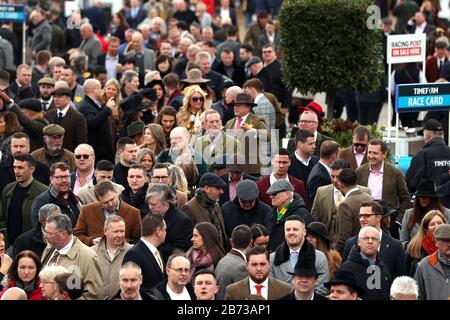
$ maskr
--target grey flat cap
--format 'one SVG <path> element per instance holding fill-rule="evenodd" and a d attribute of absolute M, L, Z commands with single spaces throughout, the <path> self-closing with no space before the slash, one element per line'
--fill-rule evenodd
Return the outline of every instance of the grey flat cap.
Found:
<path fill-rule="evenodd" d="M 277 194 L 277 193 L 285 191 L 294 191 L 294 188 L 290 182 L 284 179 L 280 180 L 275 181 L 267 191 L 266 194 L 271 195 Z"/>
<path fill-rule="evenodd" d="M 237 184 L 236 191 L 236 195 L 240 200 L 247 201 L 252 201 L 258 198 L 259 192 L 258 186 L 257 185 L 254 181 L 250 180 L 242 180 Z"/>

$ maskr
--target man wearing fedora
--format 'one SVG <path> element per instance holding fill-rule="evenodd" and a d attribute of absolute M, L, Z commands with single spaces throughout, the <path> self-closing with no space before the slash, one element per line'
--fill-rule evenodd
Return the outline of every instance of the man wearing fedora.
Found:
<path fill-rule="evenodd" d="M 313 101 L 306 106 L 301 108 L 302 110 L 298 124 L 298 128 L 303 129 L 309 131 L 315 135 L 315 141 L 316 147 L 314 153 L 315 156 L 320 156 L 320 147 L 323 142 L 327 140 L 334 140 L 334 139 L 323 134 L 318 131 L 321 125 L 322 119 L 324 116 L 324 112 L 322 106 L 316 102 Z M 290 138 L 288 144 L 287 148 L 291 155 L 295 150 L 295 138 Z M 292 130 L 291 136 L 295 136 L 296 130 Z"/>
<path fill-rule="evenodd" d="M 226 186 L 225 182 L 217 175 L 210 173 L 205 173 L 200 179 L 199 184 L 194 197 L 185 204 L 182 209 L 191 219 L 194 225 L 201 222 L 210 222 L 216 227 L 222 244 L 225 249 L 229 249 L 229 244 L 227 234 L 226 236 L 224 221 L 221 209 L 218 203 L 220 197 L 223 193 L 223 190 Z"/>
<path fill-rule="evenodd" d="M 49 123 L 59 125 L 65 129 L 65 133 L 63 147 L 73 152 L 78 145 L 82 143 L 88 143 L 87 135 L 88 131 L 86 118 L 79 112 L 72 107 L 72 99 L 71 101 L 72 92 L 69 88 L 61 87 L 54 91 L 55 109 L 48 111 L 45 116 Z"/>
<path fill-rule="evenodd" d="M 289 272 L 292 276 L 292 284 L 294 288 L 291 293 L 281 298 L 280 300 L 328 300 L 326 297 L 316 292 L 315 293 L 316 283 L 318 278 L 320 274 L 317 270 L 314 261 L 316 257 L 312 256 L 305 255 L 300 257 L 299 258 L 294 268 L 294 272 Z"/>
<path fill-rule="evenodd" d="M 407 274 L 406 261 L 406 257 L 402 243 L 398 240 L 393 238 L 381 229 L 381 221 L 385 216 L 389 216 L 395 210 L 389 210 L 385 202 L 383 200 L 384 208 L 381 204 L 374 201 L 366 201 L 361 203 L 361 207 L 359 213 L 359 220 L 361 227 L 370 226 L 375 228 L 380 232 L 381 238 L 381 242 L 379 250 L 379 256 L 384 261 L 390 272 L 393 278 Z M 344 262 L 346 261 L 351 251 L 356 249 L 358 238 L 355 236 L 347 240 L 344 249 L 342 257 Z"/>
<path fill-rule="evenodd" d="M 450 147 L 444 142 L 444 130 L 442 124 L 436 120 L 430 119 L 424 123 L 424 140 L 425 144 L 422 150 L 415 155 L 412 160 L 409 168 L 406 173 L 406 179 L 409 191 L 411 193 L 415 192 L 421 179 L 431 179 L 438 182 L 443 174 L 448 172 L 448 168 L 450 163 Z"/>
<path fill-rule="evenodd" d="M 273 223 L 273 209 L 258 198 L 258 186 L 253 180 L 242 180 L 238 182 L 236 189 L 236 197 L 231 201 L 226 202 L 221 208 L 224 219 L 225 227 L 228 237 L 230 237 L 235 227 L 244 224 L 250 226 L 254 224 L 263 224 L 269 231 L 272 227 Z"/>
<path fill-rule="evenodd" d="M 323 285 L 330 291 L 329 300 L 357 300 L 365 293 L 364 289 L 359 286 L 356 278 L 354 274 L 348 271 L 339 270 L 335 274 L 332 281 L 327 282 Z"/>
<path fill-rule="evenodd" d="M 419 289 L 419 299 L 424 300 L 450 300 L 450 282 L 448 281 L 449 277 L 450 261 L 450 224 L 442 224 L 437 227 L 434 232 L 435 243 L 438 249 L 436 252 L 422 259 L 419 263 L 414 277 L 417 282 Z"/>
<path fill-rule="evenodd" d="M 293 280 L 293 277 L 297 263 L 301 259 L 307 259 L 314 264 L 318 277 L 314 284 L 317 292 L 324 295 L 327 293 L 323 285 L 329 278 L 329 271 L 327 259 L 324 253 L 318 250 L 306 239 L 306 229 L 305 221 L 302 217 L 295 215 L 291 215 L 285 221 L 283 233 L 284 240 L 270 256 L 271 269 L 270 274 L 273 278 L 289 283 Z"/>
<path fill-rule="evenodd" d="M 225 126 L 225 129 L 229 130 L 240 142 L 245 156 L 245 173 L 259 177 L 261 173 L 261 158 L 264 154 L 263 150 L 267 150 L 267 148 L 263 148 L 263 144 L 269 144 L 269 136 L 264 119 L 251 112 L 252 107 L 256 105 L 250 95 L 243 93 L 238 93 L 233 104 L 235 117 L 235 118 L 228 121 Z"/>

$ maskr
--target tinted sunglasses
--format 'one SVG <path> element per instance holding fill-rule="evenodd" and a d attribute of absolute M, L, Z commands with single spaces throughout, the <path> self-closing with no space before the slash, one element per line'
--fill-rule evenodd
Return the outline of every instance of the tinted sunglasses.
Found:
<path fill-rule="evenodd" d="M 78 154 L 80 155 L 75 155 L 76 160 L 77 159 L 81 159 L 82 158 L 86 160 L 87 159 L 89 159 L 90 155 L 86 154 Z"/>
<path fill-rule="evenodd" d="M 195 102 L 201 101 L 202 103 L 204 101 L 204 97 L 192 97 L 192 100 Z"/>
<path fill-rule="evenodd" d="M 366 144 L 355 143 L 353 144 L 355 147 L 359 147 L 364 148 L 368 145 Z"/>

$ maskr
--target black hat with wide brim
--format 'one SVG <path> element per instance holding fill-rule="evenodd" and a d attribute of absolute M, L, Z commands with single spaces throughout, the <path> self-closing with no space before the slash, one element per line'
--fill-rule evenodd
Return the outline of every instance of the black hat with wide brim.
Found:
<path fill-rule="evenodd" d="M 433 180 L 429 179 L 423 179 L 425 180 L 421 180 L 417 188 L 415 195 L 417 197 L 422 197 L 439 198 L 443 197 L 443 195 L 437 192 L 436 186 Z"/>
<path fill-rule="evenodd" d="M 359 297 L 363 295 L 366 292 L 363 288 L 358 285 L 357 280 L 354 274 L 348 271 L 342 270 L 338 270 L 334 275 L 333 280 L 329 281 L 325 283 L 324 284 L 325 287 L 330 290 L 331 286 L 334 285 L 345 285 L 352 288 L 353 289 L 357 292 Z"/>

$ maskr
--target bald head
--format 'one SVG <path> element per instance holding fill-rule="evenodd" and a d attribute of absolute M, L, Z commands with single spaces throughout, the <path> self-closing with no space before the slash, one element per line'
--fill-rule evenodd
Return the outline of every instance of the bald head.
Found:
<path fill-rule="evenodd" d="M 141 33 L 139 32 L 134 32 L 132 36 L 132 43 L 135 51 L 139 53 L 142 52 L 144 39 Z"/>
<path fill-rule="evenodd" d="M 27 296 L 26 292 L 22 289 L 17 287 L 10 287 L 12 288 L 8 288 L 3 294 L 0 300 L 27 300 Z"/>
<path fill-rule="evenodd" d="M 81 25 L 80 30 L 81 35 L 83 39 L 86 39 L 93 35 L 93 28 L 91 24 L 89 23 L 85 23 Z"/>
<path fill-rule="evenodd" d="M 237 95 L 238 94 L 243 92 L 241 88 L 238 86 L 233 86 L 229 88 L 228 88 L 225 95 L 225 100 L 227 104 L 234 102 L 235 99 Z"/>
<path fill-rule="evenodd" d="M 83 87 L 86 95 L 95 100 L 100 100 L 101 94 L 101 86 L 102 88 L 100 81 L 96 79 L 87 79 L 84 83 Z"/>

